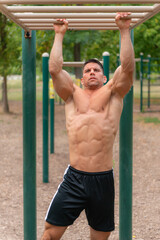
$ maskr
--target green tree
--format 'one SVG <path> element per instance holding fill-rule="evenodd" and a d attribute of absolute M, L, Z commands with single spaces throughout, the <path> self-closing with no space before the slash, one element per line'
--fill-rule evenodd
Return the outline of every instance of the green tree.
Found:
<path fill-rule="evenodd" d="M 5 16 L 0 13 L 0 75 L 3 79 L 2 86 L 2 99 L 3 111 L 7 113 L 9 112 L 9 107 L 7 93 L 7 76 L 16 73 L 16 74 L 20 72 L 21 66 L 21 53 L 20 55 L 21 49 L 21 40 L 20 36 L 21 30 L 13 23 L 8 20 Z"/>
<path fill-rule="evenodd" d="M 148 20 L 144 23 L 135 28 L 135 52 L 136 56 L 140 56 L 140 52 L 143 52 L 145 57 L 149 54 L 153 57 L 160 57 L 159 51 L 158 51 L 160 48 L 160 14 L 158 14 L 152 18 Z"/>
<path fill-rule="evenodd" d="M 84 47 L 85 50 L 83 54 L 85 54 L 84 58 L 86 59 L 91 58 L 97 58 L 101 61 L 103 52 L 108 51 L 110 54 L 110 67 L 111 71 L 114 71 L 116 66 L 116 61 L 117 53 L 119 53 L 119 33 L 118 31 L 108 30 L 104 30 L 102 31 L 92 31 L 95 33 L 91 33 L 91 36 L 89 41 L 87 42 L 86 43 Z"/>

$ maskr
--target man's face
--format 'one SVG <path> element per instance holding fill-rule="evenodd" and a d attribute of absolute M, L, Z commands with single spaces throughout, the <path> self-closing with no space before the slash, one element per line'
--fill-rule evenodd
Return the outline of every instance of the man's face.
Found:
<path fill-rule="evenodd" d="M 106 78 L 103 74 L 103 70 L 102 69 L 98 64 L 93 62 L 92 64 L 92 62 L 87 64 L 86 64 L 83 70 L 83 78 L 81 79 L 82 83 L 82 84 L 85 88 L 90 89 L 92 90 L 97 89 L 103 86 L 103 82 L 104 83 L 106 82 Z"/>

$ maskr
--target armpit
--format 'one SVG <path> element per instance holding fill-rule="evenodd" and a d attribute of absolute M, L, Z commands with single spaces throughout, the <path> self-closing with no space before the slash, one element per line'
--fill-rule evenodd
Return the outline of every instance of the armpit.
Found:
<path fill-rule="evenodd" d="M 116 84 L 115 83 L 112 78 L 111 81 L 110 79 L 108 83 L 108 87 L 111 91 L 111 93 L 115 93 Z"/>

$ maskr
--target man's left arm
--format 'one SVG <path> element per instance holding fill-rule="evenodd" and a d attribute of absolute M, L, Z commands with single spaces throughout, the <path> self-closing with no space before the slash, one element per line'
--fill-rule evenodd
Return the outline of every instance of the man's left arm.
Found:
<path fill-rule="evenodd" d="M 112 86 L 113 92 L 115 92 L 119 94 L 122 98 L 127 94 L 131 87 L 133 83 L 134 62 L 134 52 L 132 42 L 131 43 L 130 31 L 129 29 L 131 20 L 130 19 L 126 19 L 130 13 L 118 13 L 116 16 L 116 23 L 119 28 L 121 36 L 121 45 L 120 56 L 121 64 L 117 69 L 114 74 L 112 81 Z"/>

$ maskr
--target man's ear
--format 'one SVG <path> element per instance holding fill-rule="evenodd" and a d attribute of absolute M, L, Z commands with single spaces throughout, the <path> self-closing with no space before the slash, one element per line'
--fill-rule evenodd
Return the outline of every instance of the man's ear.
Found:
<path fill-rule="evenodd" d="M 104 77 L 103 82 L 104 83 L 108 82 L 107 81 L 107 78 L 104 74 L 103 79 Z"/>
<path fill-rule="evenodd" d="M 81 78 L 81 84 L 84 85 L 83 78 Z"/>

